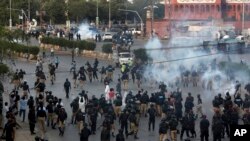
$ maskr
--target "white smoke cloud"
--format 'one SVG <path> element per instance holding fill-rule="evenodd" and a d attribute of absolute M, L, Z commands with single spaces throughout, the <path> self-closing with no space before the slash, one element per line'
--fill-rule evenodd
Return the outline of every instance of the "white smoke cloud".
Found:
<path fill-rule="evenodd" d="M 95 37 L 97 33 L 97 32 L 93 30 L 89 30 L 91 29 L 91 26 L 87 23 L 82 23 L 78 28 L 79 30 L 77 32 L 79 35 L 80 33 L 81 39 L 85 40 L 86 39 L 95 39 Z M 74 36 L 75 40 L 76 38 L 76 33 Z"/>
<path fill-rule="evenodd" d="M 212 86 L 213 90 L 215 90 L 217 94 L 220 93 L 225 94 L 228 90 L 232 95 L 235 90 L 234 88 L 235 82 L 228 80 L 228 76 L 223 72 L 222 72 L 217 69 L 212 71 L 211 66 L 212 61 L 215 59 L 217 60 L 216 63 L 218 64 L 220 60 L 227 58 L 227 54 L 211 55 L 200 47 L 198 48 L 194 47 L 200 45 L 200 42 L 196 41 L 203 40 L 198 37 L 191 39 L 187 42 L 179 42 L 177 43 L 184 48 L 173 48 L 173 44 L 169 45 L 162 45 L 160 40 L 156 36 L 147 42 L 145 46 L 147 53 L 153 60 L 153 64 L 147 66 L 144 76 L 150 80 L 153 79 L 158 82 L 163 82 L 169 86 L 173 85 L 174 86 L 172 90 L 176 90 L 177 87 L 182 87 L 182 85 L 175 86 L 176 81 L 181 79 L 181 71 L 180 66 L 182 66 L 188 70 L 197 70 L 202 62 L 208 69 L 203 73 L 197 85 L 201 86 L 204 81 L 206 88 L 209 81 L 212 81 Z M 237 72 L 235 78 L 241 82 L 246 84 L 250 80 L 244 72 Z M 171 44 L 172 42 L 180 39 L 173 37 L 170 42 Z M 171 48 L 167 49 L 168 48 L 162 46 L 171 46 Z M 193 47 L 189 47 L 185 48 L 185 46 L 195 46 Z M 198 56 L 205 56 L 203 57 L 196 57 Z M 219 75 L 219 81 L 217 79 Z M 186 59 L 191 58 L 193 59 Z M 167 88 L 170 89 L 172 88 Z"/>

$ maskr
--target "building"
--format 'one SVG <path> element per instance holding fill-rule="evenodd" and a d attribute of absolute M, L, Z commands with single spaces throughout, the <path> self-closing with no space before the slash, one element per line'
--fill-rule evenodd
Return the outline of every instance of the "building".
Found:
<path fill-rule="evenodd" d="M 171 35 L 171 31 L 179 29 L 176 28 L 192 25 L 205 25 L 228 26 L 233 26 L 237 32 L 241 32 L 243 28 L 244 29 L 250 28 L 250 0 L 165 0 L 165 17 L 160 20 L 153 20 L 152 25 L 151 24 L 150 14 L 147 14 L 146 31 L 148 36 L 152 30 L 162 38 L 162 37 Z"/>

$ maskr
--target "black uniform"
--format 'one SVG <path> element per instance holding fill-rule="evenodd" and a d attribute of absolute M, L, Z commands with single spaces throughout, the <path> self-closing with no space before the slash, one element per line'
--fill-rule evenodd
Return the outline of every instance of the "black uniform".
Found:
<path fill-rule="evenodd" d="M 209 128 L 210 124 L 208 120 L 205 118 L 203 118 L 200 122 L 200 135 L 201 141 L 205 141 L 203 140 L 208 141 L 209 133 Z"/>

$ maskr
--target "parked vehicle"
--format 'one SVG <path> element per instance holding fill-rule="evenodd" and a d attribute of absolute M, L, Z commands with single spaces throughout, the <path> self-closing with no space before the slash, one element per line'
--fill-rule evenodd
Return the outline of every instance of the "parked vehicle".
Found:
<path fill-rule="evenodd" d="M 121 64 L 125 63 L 126 64 L 130 62 L 131 61 L 133 61 L 133 57 L 131 53 L 129 52 L 122 52 L 118 54 L 119 62 L 119 64 Z"/>
<path fill-rule="evenodd" d="M 138 34 L 136 35 L 141 35 L 141 31 L 136 29 L 137 28 L 130 28 L 129 31 L 131 31 L 132 35 Z"/>
<path fill-rule="evenodd" d="M 102 37 L 102 40 L 105 41 L 112 41 L 112 34 L 110 33 L 104 33 Z"/>

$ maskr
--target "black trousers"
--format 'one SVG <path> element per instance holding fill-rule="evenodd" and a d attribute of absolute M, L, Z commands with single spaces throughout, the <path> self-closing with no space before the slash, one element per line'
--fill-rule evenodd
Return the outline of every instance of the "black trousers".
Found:
<path fill-rule="evenodd" d="M 33 133 L 35 128 L 35 123 L 33 123 L 29 122 L 29 124 L 30 132 Z"/>
<path fill-rule="evenodd" d="M 121 123 L 121 129 L 124 131 L 125 128 L 125 134 L 128 134 L 128 123 L 127 122 L 125 123 Z"/>
<path fill-rule="evenodd" d="M 209 133 L 209 131 L 201 131 L 200 137 L 201 139 L 201 141 L 208 141 Z"/>
<path fill-rule="evenodd" d="M 183 128 L 182 126 L 180 138 L 181 137 L 182 139 L 184 132 L 186 132 L 186 136 L 189 137 L 190 137 L 189 134 L 189 129 L 187 128 Z"/>
<path fill-rule="evenodd" d="M 152 124 L 152 128 L 154 132 L 155 124 L 155 119 L 150 119 L 149 117 L 148 127 L 150 131 L 151 130 L 151 126 Z"/>
<path fill-rule="evenodd" d="M 213 141 L 221 141 L 221 133 L 213 133 Z"/>
<path fill-rule="evenodd" d="M 98 76 L 96 72 L 93 72 L 93 78 L 98 80 Z"/>
<path fill-rule="evenodd" d="M 94 120 L 95 121 L 91 121 L 91 132 L 94 133 L 96 132 L 96 126 L 97 122 Z"/>
<path fill-rule="evenodd" d="M 227 135 L 229 138 L 230 134 L 230 130 L 229 127 L 230 129 L 229 124 L 224 124 L 224 126 L 222 134 L 223 138 L 225 135 L 225 131 Z"/>

